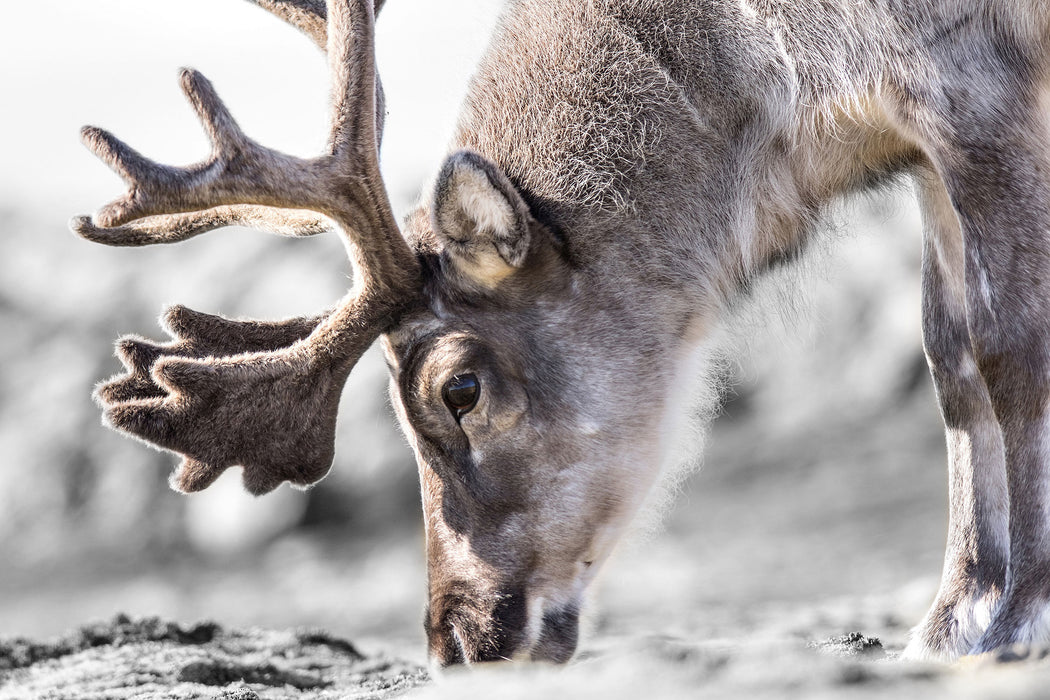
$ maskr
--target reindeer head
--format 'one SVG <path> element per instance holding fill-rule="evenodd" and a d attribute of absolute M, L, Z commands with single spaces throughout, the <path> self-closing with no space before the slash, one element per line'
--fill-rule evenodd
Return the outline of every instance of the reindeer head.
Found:
<path fill-rule="evenodd" d="M 312 160 L 294 158 L 263 147 L 243 135 L 207 81 L 193 71 L 183 73 L 183 86 L 213 139 L 213 154 L 205 163 L 180 169 L 152 163 L 101 129 L 84 129 L 85 142 L 129 183 L 129 192 L 96 214 L 72 222 L 80 236 L 111 245 L 141 245 L 182 239 L 238 222 L 297 236 L 315 233 L 334 224 L 346 237 L 355 269 L 355 289 L 337 308 L 321 316 L 274 323 L 232 321 L 176 307 L 164 319 L 174 341 L 161 345 L 135 337 L 120 340 L 117 352 L 129 370 L 97 391 L 110 425 L 184 457 L 171 483 L 183 492 L 204 489 L 228 466 L 242 465 L 246 488 L 264 494 L 285 481 L 304 486 L 321 479 L 332 464 L 336 406 L 344 380 L 364 349 L 381 336 L 391 373 L 391 388 L 399 418 L 417 456 L 424 506 L 430 592 L 426 624 L 432 658 L 441 665 L 512 657 L 564 661 L 575 651 L 581 596 L 646 491 L 659 461 L 663 403 L 670 377 L 654 357 L 665 349 L 641 328 L 587 268 L 575 264 L 561 234 L 541 222 L 499 166 L 467 150 L 448 157 L 430 201 L 410 217 L 404 238 L 394 221 L 378 170 L 381 94 L 373 64 L 373 0 L 256 0 L 327 47 L 332 74 L 334 111 L 329 150 Z"/>
<path fill-rule="evenodd" d="M 439 175 L 432 202 L 410 218 L 408 232 L 422 260 L 425 308 L 409 315 L 383 337 L 395 407 L 418 460 L 426 523 L 430 595 L 427 626 L 432 656 L 443 664 L 520 656 L 559 661 L 568 659 L 575 647 L 581 597 L 644 492 L 651 474 L 642 467 L 658 462 L 652 438 L 658 431 L 630 399 L 655 376 L 646 377 L 646 352 L 653 349 L 623 330 L 616 306 L 598 310 L 587 270 L 574 267 L 561 238 L 533 216 L 521 195 L 497 166 L 473 152 L 452 154 Z"/>

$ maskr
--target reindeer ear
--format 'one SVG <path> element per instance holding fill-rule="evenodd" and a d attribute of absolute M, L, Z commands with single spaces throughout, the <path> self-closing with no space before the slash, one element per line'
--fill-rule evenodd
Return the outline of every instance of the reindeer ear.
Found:
<path fill-rule="evenodd" d="M 460 151 L 448 157 L 438 177 L 433 212 L 433 225 L 448 257 L 458 270 L 475 281 L 491 287 L 518 268 L 523 266 L 530 246 L 532 217 L 524 200 L 503 172 L 495 165 L 478 154 L 468 151 Z"/>

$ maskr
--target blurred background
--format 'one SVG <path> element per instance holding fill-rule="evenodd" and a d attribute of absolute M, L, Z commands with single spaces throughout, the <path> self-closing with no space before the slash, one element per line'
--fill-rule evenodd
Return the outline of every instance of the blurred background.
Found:
<path fill-rule="evenodd" d="M 78 143 L 81 124 L 101 125 L 161 162 L 188 163 L 206 155 L 208 143 L 176 84 L 177 67 L 191 65 L 210 77 L 247 133 L 268 146 L 307 157 L 325 141 L 327 77 L 323 57 L 308 40 L 262 11 L 236 0 L 61 0 L 12 6 L 0 26 L 0 58 L 5 86 L 0 177 L 0 635 L 48 636 L 119 611 L 246 625 L 321 625 L 364 644 L 422 658 L 421 613 L 425 581 L 415 463 L 388 406 L 385 370 L 375 350 L 356 368 L 343 396 L 335 466 L 328 478 L 308 493 L 286 488 L 258 500 L 241 493 L 238 469 L 204 493 L 185 498 L 165 484 L 175 459 L 105 430 L 90 396 L 93 385 L 121 369 L 111 350 L 114 338 L 132 332 L 162 340 L 155 318 L 171 302 L 234 317 L 279 318 L 318 311 L 348 289 L 348 264 L 335 234 L 292 241 L 231 228 L 171 247 L 111 250 L 79 240 L 66 229 L 70 216 L 90 212 L 122 191 L 121 182 Z M 642 533 L 608 566 L 588 623 L 596 639 L 645 629 L 714 636 L 758 625 L 764 609 L 792 610 L 800 601 L 872 611 L 902 630 L 919 619 L 935 590 L 943 550 L 946 510 L 943 439 L 919 340 L 919 218 L 907 186 L 849 203 L 828 226 L 825 244 L 801 267 L 772 280 L 735 325 L 724 410 L 709 430 L 703 467 L 683 482 L 657 533 Z M 499 12 L 500 0 L 389 1 L 378 27 L 379 62 L 389 102 L 382 166 L 396 211 L 406 213 L 441 162 L 465 85 Z"/>

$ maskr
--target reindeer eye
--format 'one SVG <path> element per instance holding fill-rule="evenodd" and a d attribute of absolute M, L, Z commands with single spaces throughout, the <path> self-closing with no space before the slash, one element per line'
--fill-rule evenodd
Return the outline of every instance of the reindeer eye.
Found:
<path fill-rule="evenodd" d="M 480 393 L 480 383 L 474 374 L 454 375 L 445 385 L 442 392 L 444 401 L 457 419 L 474 408 L 477 403 Z"/>

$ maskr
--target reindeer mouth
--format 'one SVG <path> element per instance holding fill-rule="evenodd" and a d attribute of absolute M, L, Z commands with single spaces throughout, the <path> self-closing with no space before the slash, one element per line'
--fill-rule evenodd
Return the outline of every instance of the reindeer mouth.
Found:
<path fill-rule="evenodd" d="M 433 665 L 440 668 L 496 661 L 525 660 L 563 664 L 573 656 L 578 642 L 579 606 L 574 604 L 552 610 L 537 610 L 540 619 L 532 623 L 527 611 L 526 596 L 521 593 L 501 594 L 495 607 L 485 612 L 479 609 L 478 600 L 459 595 L 444 596 L 428 615 L 427 631 Z"/>
<path fill-rule="evenodd" d="M 432 602 L 426 618 L 426 628 L 432 661 L 440 667 L 511 659 L 525 642 L 527 621 L 525 594 L 520 591 L 503 592 L 495 595 L 486 595 L 475 586 L 460 583 L 450 587 L 448 591 Z"/>

